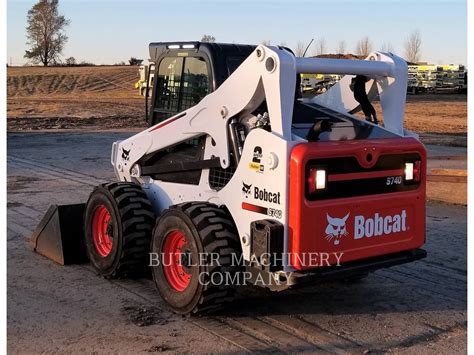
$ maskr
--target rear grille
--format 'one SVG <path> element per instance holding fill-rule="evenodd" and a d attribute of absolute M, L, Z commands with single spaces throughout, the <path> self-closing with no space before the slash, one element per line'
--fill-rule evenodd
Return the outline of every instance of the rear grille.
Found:
<path fill-rule="evenodd" d="M 309 182 L 306 182 L 306 196 L 308 200 L 318 200 L 360 196 L 366 195 L 383 194 L 396 192 L 416 190 L 419 186 L 419 182 L 404 181 L 404 171 L 405 163 L 421 160 L 420 155 L 416 153 L 407 153 L 409 154 L 381 155 L 375 165 L 369 168 L 363 168 L 355 157 L 344 157 L 317 159 L 310 160 L 306 167 L 306 172 L 305 176 L 309 176 L 309 168 L 325 169 L 327 176 L 327 183 L 324 189 L 310 193 Z M 397 179 L 397 183 L 387 184 L 387 177 L 401 177 L 401 179 Z"/>

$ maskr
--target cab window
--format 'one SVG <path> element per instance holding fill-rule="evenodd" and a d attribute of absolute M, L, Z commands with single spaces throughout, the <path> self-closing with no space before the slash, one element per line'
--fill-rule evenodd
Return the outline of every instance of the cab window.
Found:
<path fill-rule="evenodd" d="M 182 85 L 180 106 L 179 111 L 185 110 L 199 103 L 209 92 L 209 81 L 207 68 L 207 64 L 203 58 L 193 57 L 186 57 L 184 60 L 184 65 Z"/>
<path fill-rule="evenodd" d="M 176 112 L 179 108 L 179 94 L 183 64 L 183 58 L 175 57 L 165 57 L 160 63 L 154 85 L 156 88 L 155 110 Z"/>
<path fill-rule="evenodd" d="M 209 76 L 206 62 L 203 58 L 197 57 L 165 57 L 160 62 L 155 80 L 154 87 L 156 87 L 154 111 L 154 115 L 160 121 L 171 116 L 169 113 L 173 114 L 179 112 L 183 111 L 197 104 L 205 96 L 209 93 Z"/>

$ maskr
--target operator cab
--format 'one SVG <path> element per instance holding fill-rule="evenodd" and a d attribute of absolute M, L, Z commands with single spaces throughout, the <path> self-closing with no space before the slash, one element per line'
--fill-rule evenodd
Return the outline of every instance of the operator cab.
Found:
<path fill-rule="evenodd" d="M 151 106 L 148 105 L 148 93 L 146 96 L 146 112 L 148 124 L 152 126 L 185 110 L 197 104 L 208 94 L 216 90 L 254 50 L 257 46 L 251 45 L 230 44 L 199 42 L 156 42 L 149 45 L 151 62 L 155 63 L 153 90 L 151 97 Z M 149 89 L 147 84 L 147 94 Z"/>

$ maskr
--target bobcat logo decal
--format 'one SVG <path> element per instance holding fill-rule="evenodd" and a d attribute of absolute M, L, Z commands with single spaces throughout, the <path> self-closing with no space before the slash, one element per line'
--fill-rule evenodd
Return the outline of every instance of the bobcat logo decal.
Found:
<path fill-rule="evenodd" d="M 328 224 L 325 231 L 326 235 L 325 239 L 329 241 L 334 243 L 334 245 L 338 245 L 340 243 L 340 239 L 344 236 L 348 235 L 346 228 L 346 221 L 351 213 L 349 213 L 342 218 L 336 218 L 332 217 L 327 213 L 327 218 Z"/>
<path fill-rule="evenodd" d="M 251 190 L 252 184 L 248 185 L 243 182 L 242 181 L 243 186 L 242 188 L 242 192 L 245 196 L 247 199 L 251 192 Z"/>
<path fill-rule="evenodd" d="M 129 159 L 130 149 L 128 150 L 124 150 L 126 149 L 122 147 L 122 159 L 128 161 Z"/>

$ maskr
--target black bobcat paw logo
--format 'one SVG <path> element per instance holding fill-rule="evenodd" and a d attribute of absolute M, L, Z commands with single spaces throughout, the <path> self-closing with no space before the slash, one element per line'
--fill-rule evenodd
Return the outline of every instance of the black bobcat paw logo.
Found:
<path fill-rule="evenodd" d="M 243 182 L 242 183 L 243 185 L 242 190 L 242 192 L 245 196 L 247 199 L 248 197 L 249 196 L 251 192 L 251 188 L 252 184 L 248 185 Z"/>
<path fill-rule="evenodd" d="M 128 161 L 129 159 L 130 148 L 128 151 L 126 150 L 122 147 L 122 159 Z"/>

